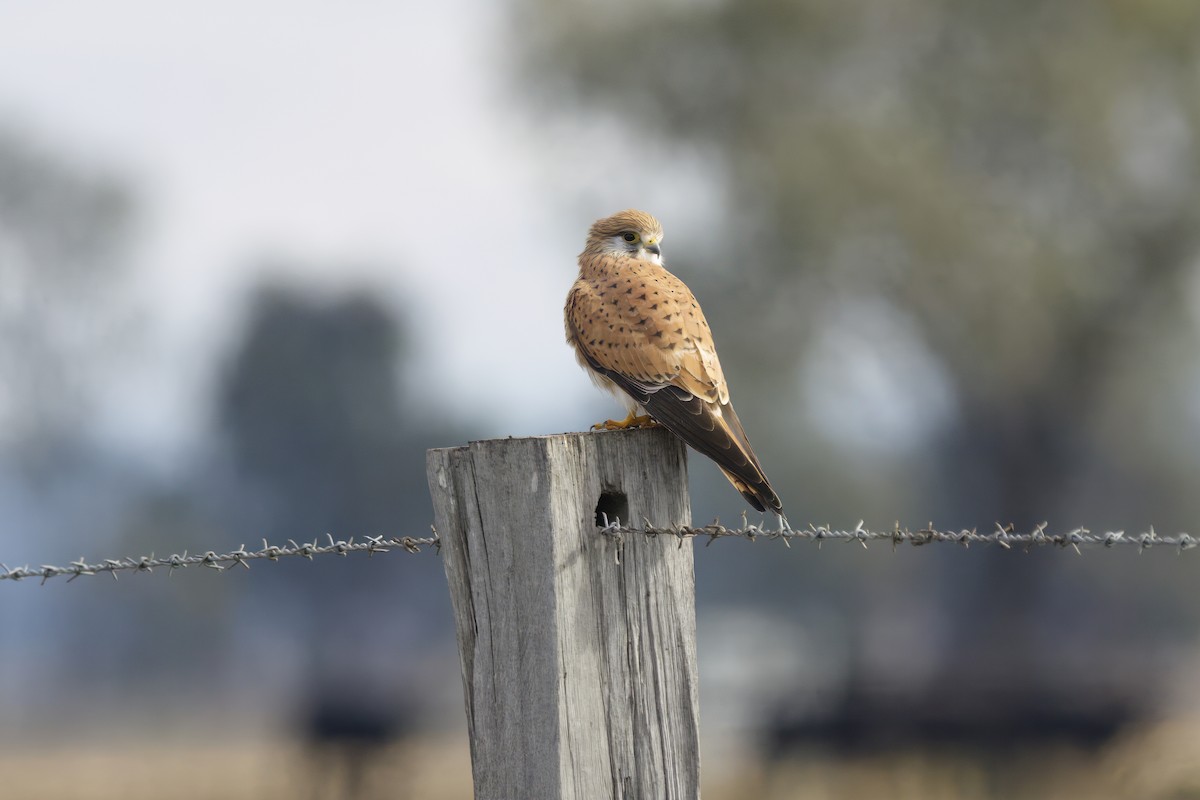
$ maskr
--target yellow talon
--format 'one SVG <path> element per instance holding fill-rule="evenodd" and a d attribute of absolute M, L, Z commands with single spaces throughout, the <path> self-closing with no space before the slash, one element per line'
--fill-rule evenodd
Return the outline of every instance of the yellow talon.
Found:
<path fill-rule="evenodd" d="M 622 421 L 608 420 L 593 425 L 592 430 L 622 430 L 634 428 L 649 428 L 656 427 L 660 424 L 648 415 L 635 416 L 634 412 L 630 412 L 628 416 Z"/>

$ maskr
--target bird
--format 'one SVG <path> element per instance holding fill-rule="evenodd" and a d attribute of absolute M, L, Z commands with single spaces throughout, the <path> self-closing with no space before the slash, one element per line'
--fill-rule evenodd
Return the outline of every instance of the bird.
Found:
<path fill-rule="evenodd" d="M 610 430 L 660 425 L 715 462 L 727 478 L 755 510 L 783 515 L 783 506 L 752 449 L 732 402 L 708 323 L 692 291 L 663 265 L 662 249 L 663 229 L 658 220 L 646 212 L 630 209 L 599 220 L 590 227 L 584 249 L 578 258 L 579 273 L 567 296 L 564 315 L 567 342 L 573 347 L 577 361 L 600 388 L 613 392 L 629 411 L 623 421 L 607 420 L 592 427 Z"/>

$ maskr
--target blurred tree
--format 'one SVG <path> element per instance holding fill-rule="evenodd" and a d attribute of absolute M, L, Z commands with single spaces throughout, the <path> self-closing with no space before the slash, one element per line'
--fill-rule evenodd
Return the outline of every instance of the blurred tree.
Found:
<path fill-rule="evenodd" d="M 290 537 L 311 531 L 383 532 L 394 528 L 399 510 L 393 503 L 401 475 L 423 475 L 423 468 L 410 466 L 404 447 L 407 436 L 398 393 L 399 335 L 390 313 L 365 294 L 327 302 L 282 286 L 262 287 L 253 301 L 250 327 L 220 389 L 217 414 L 238 471 L 250 481 L 249 488 L 268 497 L 278 532 Z"/>
<path fill-rule="evenodd" d="M 128 237 L 132 205 L 129 193 L 116 179 L 64 163 L 9 131 L 0 129 L 0 451 L 25 470 L 47 466 L 55 451 L 78 437 L 86 423 L 88 381 L 100 375 L 124 310 L 119 301 L 124 284 L 124 245 Z"/>
<path fill-rule="evenodd" d="M 555 106 L 590 120 L 608 115 L 638 134 L 689 145 L 708 155 L 725 193 L 726 223 L 690 260 L 737 267 L 698 273 L 719 302 L 707 304 L 727 362 L 749 373 L 772 374 L 770 401 L 739 398 L 769 437 L 798 447 L 811 439 L 795 412 L 826 382 L 837 383 L 845 361 L 812 369 L 821 348 L 855 336 L 885 354 L 889 393 L 915 394 L 894 342 L 931 357 L 954 397 L 951 409 L 908 454 L 932 480 L 914 483 L 912 465 L 891 461 L 890 482 L 924 492 L 909 507 L 951 525 L 988 526 L 998 518 L 1025 528 L 1042 520 L 1088 520 L 1117 527 L 1155 522 L 1184 526 L 1198 508 L 1184 478 L 1197 467 L 1195 418 L 1189 413 L 1196 373 L 1190 288 L 1200 241 L 1200 197 L 1196 137 L 1200 114 L 1200 52 L 1195 42 L 1200 6 L 1178 0 L 996 3 L 920 0 L 880 3 L 797 0 L 623 3 L 600 11 L 591 3 L 518 0 L 517 23 L 529 41 L 521 76 Z M 927 606 L 948 628 L 926 678 L 1001 687 L 1015 673 L 1045 682 L 1078 640 L 1042 613 L 1047 604 L 1096 600 L 1098 588 L 1057 580 L 1047 558 L 1013 559 L 999 554 L 941 574 L 912 593 L 934 593 Z M 800 455 L 780 488 L 794 515 L 887 516 L 895 511 L 864 496 L 831 509 L 816 492 L 796 498 L 786 488 L 818 484 L 828 465 Z M 803 375 L 804 395 L 790 402 L 779 396 L 780 375 Z M 1126 642 L 1147 635 L 1146 627 L 1128 620 Z"/>
<path fill-rule="evenodd" d="M 215 398 L 216 420 L 228 452 L 222 466 L 229 478 L 220 494 L 227 527 L 243 542 L 249 530 L 275 541 L 310 540 L 329 534 L 342 538 L 400 534 L 422 535 L 431 516 L 424 466 L 424 450 L 462 438 L 451 422 L 403 389 L 404 339 L 394 313 L 366 291 L 330 297 L 277 283 L 260 286 L 252 300 L 246 333 L 231 358 Z M 415 701 L 404 697 L 403 669 L 419 669 L 431 642 L 450 642 L 453 628 L 442 575 L 425 557 L 326 560 L 317 574 L 308 563 L 280 563 L 246 587 L 250 600 L 239 619 L 241 643 L 250 648 L 269 648 L 271 669 L 282 678 L 280 692 L 303 690 L 312 698 L 337 697 L 349 707 L 402 708 Z"/>

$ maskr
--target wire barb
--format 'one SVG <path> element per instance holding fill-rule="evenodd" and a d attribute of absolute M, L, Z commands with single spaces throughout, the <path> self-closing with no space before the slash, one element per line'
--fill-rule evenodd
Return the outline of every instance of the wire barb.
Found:
<path fill-rule="evenodd" d="M 440 547 L 440 538 L 436 535 L 424 538 L 404 537 L 367 537 L 366 541 L 336 540 L 330 535 L 328 545 L 321 545 L 317 539 L 303 545 L 291 540 L 287 546 L 270 545 L 264 538 L 262 549 L 254 551 L 246 550 L 244 544 L 226 554 L 209 550 L 200 555 L 190 555 L 186 552 L 160 557 L 154 555 L 109 559 L 90 564 L 81 558 L 65 566 L 43 565 L 33 569 L 28 566 L 12 568 L 0 563 L 0 580 L 20 581 L 26 578 L 40 578 L 42 585 L 51 578 L 68 576 L 68 583 L 81 576 L 90 576 L 106 572 L 116 579 L 121 571 L 153 572 L 156 567 L 167 567 L 170 574 L 190 566 L 202 566 L 221 573 L 236 565 L 249 569 L 251 560 L 265 559 L 269 561 L 277 561 L 284 557 L 297 556 L 312 560 L 313 556 L 331 554 L 345 556 L 350 553 L 365 552 L 369 555 L 379 552 L 389 552 L 392 547 L 399 547 L 410 553 L 420 552 L 423 547 Z"/>
<path fill-rule="evenodd" d="M 659 527 L 644 519 L 642 527 L 631 527 L 602 513 L 597 532 L 622 544 L 627 536 L 674 537 L 680 547 L 689 539 L 705 538 L 707 546 L 722 538 L 779 540 L 790 549 L 792 540 L 814 541 L 819 549 L 826 540 L 859 544 L 865 549 L 871 541 L 890 541 L 893 551 L 904 542 L 917 547 L 935 543 L 952 543 L 967 548 L 974 544 L 998 546 L 1008 551 L 1017 546 L 1027 551 L 1044 546 L 1070 548 L 1082 556 L 1082 547 L 1101 546 L 1109 550 L 1120 545 L 1133 546 L 1139 554 L 1153 547 L 1173 547 L 1179 553 L 1200 547 L 1200 538 L 1184 532 L 1170 537 L 1158 534 L 1152 526 L 1140 534 L 1128 536 L 1123 530 L 1095 533 L 1081 526 L 1061 533 L 1051 533 L 1047 522 L 1038 523 L 1029 533 L 1017 533 L 1013 525 L 996 523 L 993 533 L 980 534 L 977 529 L 939 530 L 931 523 L 914 531 L 897 523 L 890 529 L 877 531 L 866 528 L 862 519 L 851 529 L 839 529 L 826 524 L 795 528 L 785 524 L 776 529 L 750 523 L 744 514 L 741 529 L 726 528 L 718 519 L 702 527 L 679 526 Z M 317 555 L 365 553 L 369 556 L 398 549 L 414 554 L 429 546 L 440 552 L 441 538 L 435 528 L 430 537 L 390 536 L 367 536 L 361 541 L 337 539 L 326 533 L 328 544 L 320 544 L 319 538 L 304 544 L 290 538 L 285 546 L 271 545 L 265 538 L 259 550 L 247 550 L 244 544 L 229 552 L 205 551 L 202 555 L 176 554 L 160 557 L 151 555 L 87 563 L 83 557 L 64 566 L 10 567 L 0 561 L 0 579 L 16 582 L 28 578 L 40 578 L 41 585 L 52 578 L 68 576 L 67 583 L 80 577 L 109 573 L 115 581 L 121 571 L 152 573 L 156 567 L 168 567 L 168 575 L 190 566 L 201 566 L 221 573 L 238 564 L 248 570 L 254 560 L 278 561 L 286 557 L 299 557 L 311 560 Z M 620 548 L 614 556 L 620 564 Z"/>
<path fill-rule="evenodd" d="M 748 523 L 744 517 L 741 529 L 728 529 L 716 521 L 703 527 L 654 527 L 632 528 L 613 523 L 597 528 L 603 534 L 616 537 L 640 534 L 652 537 L 707 538 L 706 545 L 720 538 L 740 538 L 752 541 L 761 538 L 780 540 L 787 546 L 793 540 L 807 540 L 815 542 L 819 549 L 825 541 L 857 542 L 865 548 L 872 541 L 890 541 L 894 550 L 900 544 L 906 543 L 917 547 L 934 543 L 955 543 L 967 548 L 973 545 L 996 545 L 1006 550 L 1021 548 L 1027 551 L 1046 546 L 1072 549 L 1082 556 L 1082 547 L 1101 546 L 1109 549 L 1119 545 L 1135 546 L 1139 553 L 1156 546 L 1174 547 L 1179 553 L 1200 547 L 1200 539 L 1187 533 L 1180 533 L 1174 536 L 1161 536 L 1151 526 L 1146 532 L 1128 537 L 1124 531 L 1093 533 L 1088 528 L 1079 527 L 1060 533 L 1050 532 L 1048 521 L 1037 524 L 1027 533 L 1019 533 L 1012 524 L 1002 525 L 997 521 L 994 532 L 981 534 L 977 529 L 939 530 L 931 523 L 922 528 L 912 530 L 897 523 L 889 530 L 868 530 L 861 519 L 853 529 L 838 529 L 828 525 L 809 524 L 807 528 L 791 528 L 774 530 Z"/>

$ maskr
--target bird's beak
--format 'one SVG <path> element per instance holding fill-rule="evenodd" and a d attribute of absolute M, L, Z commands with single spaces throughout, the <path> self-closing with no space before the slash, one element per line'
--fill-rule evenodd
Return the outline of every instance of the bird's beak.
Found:
<path fill-rule="evenodd" d="M 655 243 L 651 243 L 645 247 L 646 251 L 656 256 L 661 256 L 661 249 L 659 244 Z"/>

